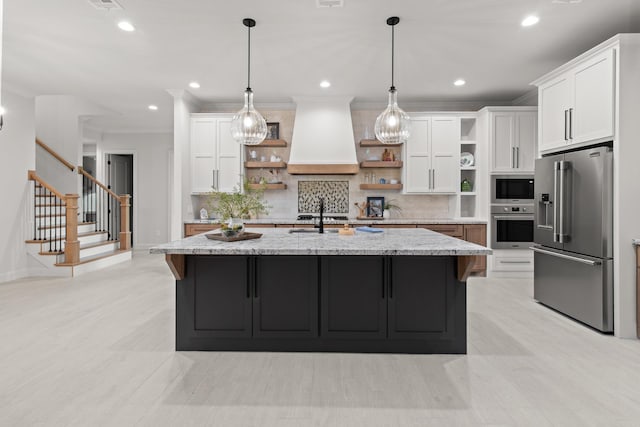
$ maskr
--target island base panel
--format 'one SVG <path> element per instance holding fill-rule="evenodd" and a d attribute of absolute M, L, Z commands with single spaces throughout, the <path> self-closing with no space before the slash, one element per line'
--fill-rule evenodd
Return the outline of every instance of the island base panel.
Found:
<path fill-rule="evenodd" d="M 466 284 L 457 280 L 457 256 L 373 256 L 369 257 L 307 256 L 230 256 L 194 255 L 186 257 L 186 274 L 184 279 L 176 281 L 176 351 L 277 351 L 310 352 L 398 353 L 429 354 L 433 353 L 466 354 Z M 376 292 L 363 295 L 362 308 L 370 316 L 369 310 L 375 309 L 379 314 L 378 320 L 370 324 L 377 327 L 359 331 L 358 305 L 348 293 L 368 290 L 354 278 L 366 278 Z M 228 311 L 233 306 L 233 322 L 219 321 L 203 324 L 202 319 L 216 319 L 218 314 Z M 340 320 L 337 328 L 328 328 L 326 315 Z M 335 304 L 336 296 L 352 299 L 349 304 Z M 370 269 L 363 277 L 354 273 L 364 268 Z M 297 265 L 288 275 L 286 264 Z M 348 309 L 349 313 L 337 313 L 342 309 Z M 261 300 L 271 294 L 271 301 Z M 281 278 L 277 280 L 278 271 L 282 271 Z M 332 307 L 324 306 L 333 301 Z M 350 327 L 349 317 L 354 321 Z"/>

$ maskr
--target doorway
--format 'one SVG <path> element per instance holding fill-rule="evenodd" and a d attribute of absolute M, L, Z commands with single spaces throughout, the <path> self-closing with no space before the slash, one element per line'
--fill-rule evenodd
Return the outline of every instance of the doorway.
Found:
<path fill-rule="evenodd" d="M 129 220 L 131 229 L 131 244 L 133 248 L 134 225 L 133 216 L 134 208 L 134 158 L 133 154 L 105 154 L 105 179 L 107 187 L 118 195 L 129 194 L 130 196 Z M 118 217 L 114 209 L 109 208 L 108 213 L 110 220 Z"/>

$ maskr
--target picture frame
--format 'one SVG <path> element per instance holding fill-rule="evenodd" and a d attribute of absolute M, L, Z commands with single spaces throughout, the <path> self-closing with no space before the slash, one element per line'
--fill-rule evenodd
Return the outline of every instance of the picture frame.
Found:
<path fill-rule="evenodd" d="M 384 197 L 367 197 L 367 217 L 374 218 L 382 218 L 384 210 Z"/>
<path fill-rule="evenodd" d="M 265 139 L 270 140 L 278 140 L 279 138 L 279 122 L 267 122 L 267 135 Z"/>

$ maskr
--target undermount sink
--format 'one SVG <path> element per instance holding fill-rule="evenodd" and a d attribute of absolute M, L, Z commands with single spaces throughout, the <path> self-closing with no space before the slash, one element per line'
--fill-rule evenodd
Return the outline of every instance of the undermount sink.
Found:
<path fill-rule="evenodd" d="M 290 230 L 289 228 L 289 233 L 319 233 L 319 229 L 317 228 L 291 228 Z M 337 233 L 339 229 L 333 229 L 335 228 L 329 229 L 325 228 L 324 231 L 326 233 Z"/>

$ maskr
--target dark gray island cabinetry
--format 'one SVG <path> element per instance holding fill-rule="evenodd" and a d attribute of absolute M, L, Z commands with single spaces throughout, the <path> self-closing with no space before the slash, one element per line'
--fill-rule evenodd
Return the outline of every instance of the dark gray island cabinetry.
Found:
<path fill-rule="evenodd" d="M 466 353 L 466 296 L 465 281 L 475 256 L 490 253 L 486 248 L 426 230 L 389 230 L 379 234 L 358 233 L 354 236 L 324 235 L 293 235 L 284 230 L 269 230 L 258 240 L 229 243 L 208 240 L 201 235 L 153 248 L 152 253 L 165 253 L 176 278 L 176 350 L 392 352 L 407 353 Z"/>

